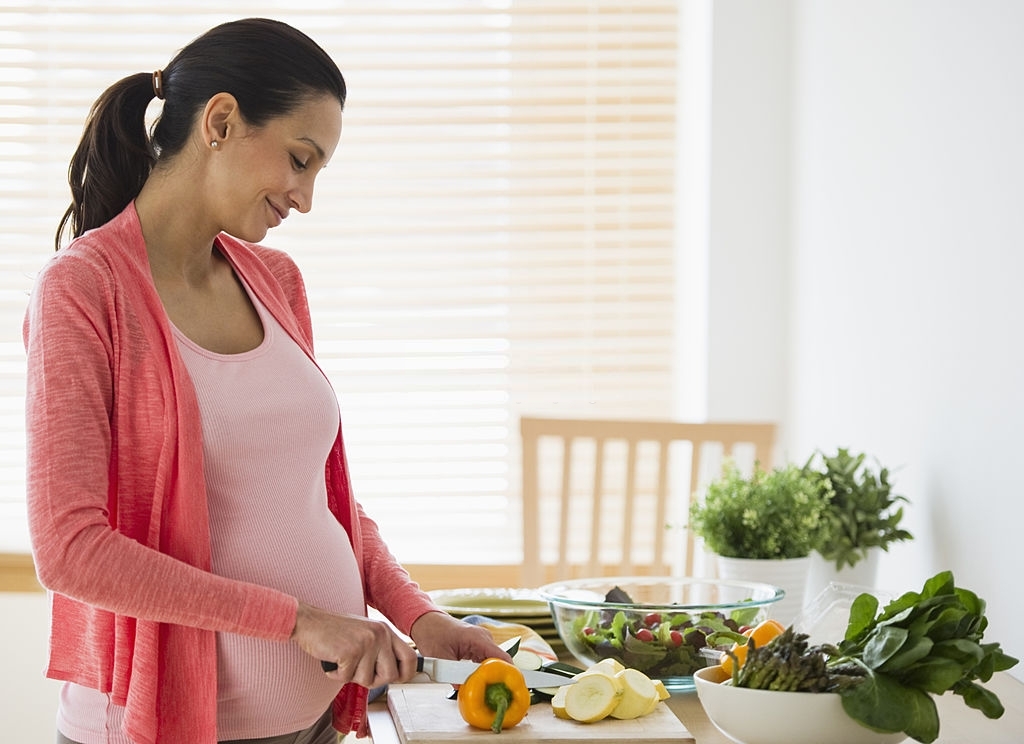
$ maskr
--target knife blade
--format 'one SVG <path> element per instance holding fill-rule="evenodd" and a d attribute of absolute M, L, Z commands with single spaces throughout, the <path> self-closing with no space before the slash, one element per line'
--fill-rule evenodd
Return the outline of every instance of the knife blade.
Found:
<path fill-rule="evenodd" d="M 425 674 L 436 682 L 455 684 L 462 684 L 481 664 L 466 660 L 450 660 L 419 656 L 417 660 L 417 671 Z M 563 686 L 575 682 L 574 678 L 559 674 L 535 670 L 520 670 L 523 674 L 526 686 L 531 689 Z M 337 669 L 337 663 L 326 661 L 321 661 L 321 666 L 326 673 Z"/>

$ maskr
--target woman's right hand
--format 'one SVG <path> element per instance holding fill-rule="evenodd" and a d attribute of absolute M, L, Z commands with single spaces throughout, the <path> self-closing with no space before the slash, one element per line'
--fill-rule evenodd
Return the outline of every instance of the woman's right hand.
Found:
<path fill-rule="evenodd" d="M 327 673 L 329 677 L 344 683 L 353 682 L 368 689 L 395 682 L 406 682 L 417 673 L 417 655 L 408 643 L 401 638 L 384 622 L 360 616 L 336 614 L 299 602 L 296 624 L 291 637 L 304 651 L 319 660 L 337 663 L 337 669 Z"/>

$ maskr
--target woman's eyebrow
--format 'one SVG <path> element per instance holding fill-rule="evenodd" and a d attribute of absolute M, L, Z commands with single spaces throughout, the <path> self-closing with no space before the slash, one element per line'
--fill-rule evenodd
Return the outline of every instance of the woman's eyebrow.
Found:
<path fill-rule="evenodd" d="M 325 153 L 323 149 L 316 141 L 311 138 L 307 137 L 298 137 L 299 141 L 305 142 L 314 148 L 318 155 L 321 160 L 325 160 Z"/>

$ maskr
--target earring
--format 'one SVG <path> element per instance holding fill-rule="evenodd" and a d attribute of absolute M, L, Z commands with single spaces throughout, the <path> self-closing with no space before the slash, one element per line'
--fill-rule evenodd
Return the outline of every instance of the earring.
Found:
<path fill-rule="evenodd" d="M 212 140 L 210 144 L 211 148 L 215 149 L 219 147 L 219 142 L 216 140 Z"/>

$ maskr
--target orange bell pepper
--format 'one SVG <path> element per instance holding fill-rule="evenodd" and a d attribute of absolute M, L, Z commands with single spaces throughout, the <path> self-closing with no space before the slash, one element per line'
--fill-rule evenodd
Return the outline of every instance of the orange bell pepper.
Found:
<path fill-rule="evenodd" d="M 488 729 L 498 733 L 504 728 L 513 727 L 525 717 L 529 709 L 531 696 L 521 671 L 512 664 L 500 659 L 492 658 L 484 661 L 458 688 L 457 702 L 460 714 L 467 723 L 475 728 Z"/>
<path fill-rule="evenodd" d="M 735 663 L 737 669 L 742 666 L 746 659 L 751 643 L 758 648 L 763 646 L 785 631 L 785 627 L 778 621 L 773 619 L 766 619 L 744 634 L 749 638 L 745 644 L 735 643 L 729 652 L 723 652 L 720 663 L 726 673 L 732 675 Z"/>

